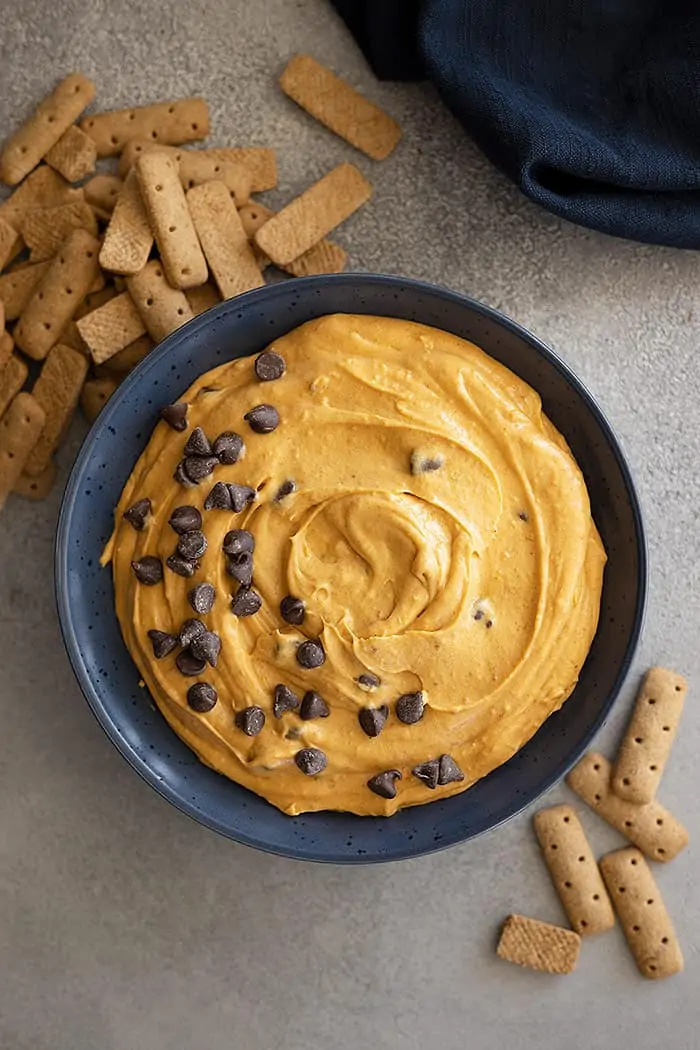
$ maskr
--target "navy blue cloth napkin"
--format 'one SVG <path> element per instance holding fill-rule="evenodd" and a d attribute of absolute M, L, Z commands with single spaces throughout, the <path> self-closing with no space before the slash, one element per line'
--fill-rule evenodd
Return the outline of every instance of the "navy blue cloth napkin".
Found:
<path fill-rule="evenodd" d="M 535 202 L 573 222 L 630 239 L 687 248 L 700 248 L 700 0 L 332 0 L 381 79 L 432 79 L 446 102 L 487 156 Z"/>

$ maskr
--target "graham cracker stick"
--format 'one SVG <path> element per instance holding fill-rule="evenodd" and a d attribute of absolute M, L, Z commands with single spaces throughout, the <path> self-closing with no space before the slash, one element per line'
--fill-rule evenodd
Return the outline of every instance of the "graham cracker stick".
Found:
<path fill-rule="evenodd" d="M 184 292 L 171 287 L 166 280 L 161 262 L 154 259 L 144 267 L 141 272 L 127 279 L 127 287 L 137 309 L 149 334 L 155 342 L 159 342 L 172 332 L 194 316 Z"/>
<path fill-rule="evenodd" d="M 122 180 L 110 174 L 97 174 L 83 186 L 85 199 L 90 205 L 106 213 L 112 213 L 122 186 Z"/>
<path fill-rule="evenodd" d="M 611 787 L 618 796 L 632 802 L 642 804 L 651 802 L 654 798 L 672 747 L 682 712 L 687 688 L 687 682 L 675 672 L 655 666 L 648 671 L 638 695 L 633 713 L 619 750 L 612 774 Z"/>
<path fill-rule="evenodd" d="M 566 778 L 568 786 L 606 821 L 619 831 L 651 859 L 661 862 L 669 862 L 688 844 L 688 833 L 681 823 L 656 800 L 641 806 L 619 798 L 610 788 L 611 765 L 605 757 L 595 752 L 590 752 L 583 757 Z"/>
<path fill-rule="evenodd" d="M 165 147 L 151 141 L 135 140 L 125 147 L 120 162 L 120 169 L 128 172 L 140 157 L 149 153 L 157 152 L 166 153 L 177 163 L 179 177 L 184 190 L 211 180 L 223 181 L 229 190 L 237 205 L 241 205 L 249 199 L 251 188 L 251 179 L 246 167 L 212 156 L 208 150 L 188 150 L 183 148 Z M 122 169 L 122 161 L 126 167 Z"/>
<path fill-rule="evenodd" d="M 20 315 L 29 301 L 37 285 L 49 268 L 49 261 L 33 264 L 0 276 L 0 300 L 4 302 L 6 320 L 16 320 Z"/>
<path fill-rule="evenodd" d="M 253 147 L 238 147 L 236 148 L 212 148 L 201 151 L 209 156 L 225 162 L 231 163 L 246 170 L 250 179 L 250 192 L 262 192 L 277 187 L 277 168 L 275 151 L 269 148 Z"/>
<path fill-rule="evenodd" d="M 53 169 L 42 164 L 26 178 L 13 194 L 0 205 L 0 216 L 15 229 L 19 229 L 25 216 L 34 210 L 66 203 L 83 197 L 83 190 L 72 187 Z"/>
<path fill-rule="evenodd" d="M 14 341 L 10 333 L 3 329 L 0 333 L 0 377 L 6 367 L 13 354 L 14 346 Z M 3 314 L 2 302 L 0 299 L 0 315 Z"/>
<path fill-rule="evenodd" d="M 55 485 L 57 474 L 57 467 L 52 460 L 40 475 L 32 477 L 25 473 L 21 473 L 14 486 L 13 493 L 23 498 L 34 501 L 46 499 Z"/>
<path fill-rule="evenodd" d="M 505 921 L 497 948 L 499 958 L 533 969 L 555 974 L 567 974 L 573 971 L 577 963 L 581 942 L 579 935 L 568 929 L 519 915 L 511 915 Z"/>
<path fill-rule="evenodd" d="M 206 281 L 208 275 L 207 264 L 201 249 L 178 174 L 176 160 L 163 152 L 153 152 L 141 156 L 137 162 L 136 170 L 144 202 L 159 251 L 168 282 L 175 288 L 184 289 L 200 285 Z"/>
<path fill-rule="evenodd" d="M 271 265 L 271 261 L 255 242 L 255 235 L 260 228 L 277 213 L 256 201 L 251 201 L 239 208 L 239 215 L 252 249 L 257 264 L 262 272 Z"/>
<path fill-rule="evenodd" d="M 28 376 L 28 367 L 17 354 L 13 354 L 0 375 L 0 419 L 4 414 L 10 404 L 23 386 Z"/>
<path fill-rule="evenodd" d="M 47 153 L 45 158 L 47 163 L 60 173 L 68 182 L 76 182 L 94 172 L 96 163 L 96 149 L 94 141 L 76 126 L 72 125 L 67 129 L 56 143 Z"/>
<path fill-rule="evenodd" d="M 31 393 L 46 415 L 45 424 L 24 466 L 24 473 L 30 476 L 39 476 L 50 466 L 54 452 L 65 434 L 76 409 L 88 368 L 88 361 L 83 355 L 69 347 L 58 343 L 49 353 Z"/>
<path fill-rule="evenodd" d="M 88 422 L 93 424 L 102 409 L 119 385 L 116 380 L 107 378 L 88 380 L 84 385 L 80 400 L 80 406 Z"/>
<path fill-rule="evenodd" d="M 145 333 L 145 326 L 128 292 L 124 292 L 112 299 L 104 305 L 79 320 L 77 326 L 80 334 L 89 348 L 94 364 L 100 364 L 116 354 Z"/>
<path fill-rule="evenodd" d="M 101 266 L 105 269 L 122 274 L 136 274 L 146 265 L 153 243 L 153 236 L 141 195 L 136 173 L 132 170 L 127 176 L 119 195 L 106 231 L 102 248 L 99 257 Z"/>
<path fill-rule="evenodd" d="M 352 88 L 348 83 L 310 56 L 301 54 L 291 60 L 281 76 L 279 83 L 284 92 L 311 115 L 348 142 L 375 160 L 383 160 L 392 152 L 401 137 L 401 130 L 398 124 L 382 110 Z"/>
<path fill-rule="evenodd" d="M 93 99 L 95 92 L 94 84 L 81 74 L 71 74 L 59 83 L 52 93 L 41 103 L 32 117 L 7 140 L 0 156 L 0 178 L 11 185 L 17 184 L 34 168 L 74 122 L 83 110 Z"/>
<path fill-rule="evenodd" d="M 71 234 L 52 261 L 22 313 L 14 332 L 15 341 L 19 347 L 36 360 L 43 360 L 50 349 L 57 341 L 97 276 L 99 266 L 98 262 L 99 242 L 87 231 L 78 229 Z"/>
<path fill-rule="evenodd" d="M 22 241 L 17 230 L 2 218 L 0 216 L 0 271 L 18 254 L 22 247 Z"/>
<path fill-rule="evenodd" d="M 0 421 L 0 511 L 23 471 L 24 466 L 38 438 L 45 421 L 45 415 L 42 409 L 31 394 L 20 392 L 14 399 Z"/>
<path fill-rule="evenodd" d="M 77 200 L 69 203 L 33 211 L 24 218 L 21 229 L 23 239 L 30 250 L 32 263 L 52 258 L 73 230 L 78 229 L 85 229 L 95 237 L 97 236 L 97 223 L 91 208 L 85 201 Z"/>
<path fill-rule="evenodd" d="M 347 253 L 343 248 L 327 239 L 323 239 L 298 258 L 280 268 L 294 276 L 309 276 L 315 274 L 342 272 L 347 262 Z M 239 214 L 248 238 L 253 240 L 258 230 L 277 213 L 257 202 L 250 202 L 239 209 Z M 254 253 L 261 269 L 270 264 L 270 261 L 254 242 Z"/>
<path fill-rule="evenodd" d="M 641 852 L 631 846 L 608 854 L 601 859 L 600 867 L 629 946 L 641 973 L 651 979 L 660 979 L 683 971 L 682 952 L 656 882 Z"/>
<path fill-rule="evenodd" d="M 101 365 L 95 367 L 95 378 L 103 378 L 108 377 L 120 381 L 154 348 L 154 343 L 150 336 L 146 333 L 114 355 Z"/>
<path fill-rule="evenodd" d="M 222 182 L 207 182 L 188 191 L 187 202 L 207 260 L 222 296 L 226 299 L 264 284 L 262 275 L 256 262 L 241 221 L 228 189 Z"/>
<path fill-rule="evenodd" d="M 217 290 L 212 283 L 208 282 L 195 288 L 190 289 L 185 293 L 191 309 L 195 317 L 221 302 L 221 298 Z"/>
<path fill-rule="evenodd" d="M 137 138 L 147 139 L 158 143 L 175 145 L 204 138 L 209 134 L 210 126 L 208 106 L 205 99 L 194 97 L 171 102 L 166 102 L 127 109 L 110 111 L 84 119 L 79 126 L 95 141 L 98 157 L 117 155 L 128 141 Z"/>
<path fill-rule="evenodd" d="M 256 243 L 277 266 L 290 263 L 323 239 L 333 228 L 345 220 L 371 196 L 371 186 L 357 168 L 350 164 L 345 163 L 338 166 L 292 201 L 256 233 Z"/>

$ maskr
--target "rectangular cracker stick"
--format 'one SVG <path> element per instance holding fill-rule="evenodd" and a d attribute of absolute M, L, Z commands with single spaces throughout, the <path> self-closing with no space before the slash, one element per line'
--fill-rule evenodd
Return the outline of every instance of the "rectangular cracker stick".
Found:
<path fill-rule="evenodd" d="M 23 498 L 33 501 L 42 500 L 48 497 L 55 483 L 58 471 L 55 464 L 52 460 L 41 475 L 32 477 L 25 473 L 21 473 L 14 486 L 13 493 Z"/>
<path fill-rule="evenodd" d="M 567 974 L 573 971 L 577 963 L 581 942 L 578 934 L 562 927 L 514 914 L 509 916 L 505 921 L 497 948 L 497 954 L 501 958 L 525 967 L 554 974 Z"/>
<path fill-rule="evenodd" d="M 99 258 L 101 266 L 105 269 L 122 274 L 136 274 L 146 265 L 153 243 L 153 236 L 142 198 L 135 171 L 131 171 L 123 184 L 112 213 L 111 219 L 107 228 Z"/>
<path fill-rule="evenodd" d="M 92 206 L 101 210 L 106 213 L 112 213 L 122 186 L 122 180 L 110 174 L 97 174 L 83 186 L 85 200 Z"/>
<path fill-rule="evenodd" d="M 209 282 L 195 288 L 190 289 L 185 293 L 191 309 L 195 317 L 221 302 L 221 298 L 215 286 Z"/>
<path fill-rule="evenodd" d="M 71 125 L 47 153 L 45 159 L 47 163 L 56 170 L 69 182 L 76 182 L 94 172 L 96 163 L 96 147 L 94 141 L 75 125 Z"/>
<path fill-rule="evenodd" d="M 71 234 L 52 261 L 24 309 L 14 331 L 14 338 L 19 347 L 36 360 L 43 360 L 50 349 L 58 340 L 97 276 L 99 267 L 98 261 L 99 243 L 87 230 L 77 229 Z"/>
<path fill-rule="evenodd" d="M 342 272 L 347 262 L 347 254 L 343 248 L 324 238 L 298 258 L 280 268 L 294 276 L 309 276 L 313 274 Z M 253 239 L 256 233 L 268 220 L 274 216 L 275 212 L 257 202 L 250 202 L 239 209 L 239 214 L 248 238 Z M 271 263 L 266 255 L 254 244 L 256 260 L 262 270 Z"/>
<path fill-rule="evenodd" d="M 78 331 L 88 346 L 94 363 L 99 365 L 116 354 L 145 333 L 145 326 L 128 292 L 124 292 L 84 317 L 77 322 Z"/>
<path fill-rule="evenodd" d="M 110 111 L 85 118 L 79 126 L 95 141 L 98 157 L 112 156 L 119 153 L 127 142 L 138 137 L 164 144 L 176 145 L 205 138 L 210 132 L 209 110 L 205 99 L 193 97 L 170 102 L 164 102 L 127 109 Z"/>
<path fill-rule="evenodd" d="M 127 164 L 127 173 L 141 156 L 155 152 L 167 153 L 177 163 L 179 178 L 184 189 L 188 189 L 203 182 L 214 180 L 219 180 L 225 183 L 238 207 L 248 201 L 251 190 L 251 178 L 247 170 L 243 166 L 212 156 L 210 151 L 160 146 L 152 141 L 136 140 L 127 145 L 122 154 L 122 161 Z"/>
<path fill-rule="evenodd" d="M 611 765 L 605 757 L 595 752 L 588 752 L 566 777 L 568 786 L 600 816 L 632 842 L 649 858 L 661 862 L 669 862 L 688 844 L 688 833 L 679 821 L 656 800 L 644 805 L 638 805 L 619 798 L 610 788 Z"/>
<path fill-rule="evenodd" d="M 97 236 L 97 222 L 90 206 L 83 200 L 77 200 L 69 203 L 33 211 L 24 218 L 21 229 L 22 236 L 30 252 L 31 262 L 38 262 L 53 258 L 62 244 L 74 229 L 85 229 L 95 237 Z"/>
<path fill-rule="evenodd" d="M 4 507 L 7 497 L 14 487 L 23 471 L 24 466 L 38 438 L 45 421 L 45 413 L 31 394 L 20 392 L 15 397 L 0 420 L 0 511 Z"/>
<path fill-rule="evenodd" d="M 26 364 L 17 354 L 13 354 L 0 375 L 0 419 L 4 414 L 12 401 L 22 388 L 28 376 L 28 369 Z"/>
<path fill-rule="evenodd" d="M 32 117 L 7 140 L 0 156 L 0 178 L 11 185 L 19 183 L 42 159 L 74 122 L 94 97 L 96 87 L 90 80 L 79 74 L 71 74 L 59 83 L 50 95 L 41 103 Z"/>
<path fill-rule="evenodd" d="M 40 374 L 32 390 L 35 399 L 45 413 L 46 421 L 41 433 L 24 466 L 24 473 L 30 476 L 39 476 L 49 467 L 55 451 L 66 432 L 77 406 L 88 368 L 88 359 L 77 351 L 59 342 L 49 353 L 44 363 Z"/>
<path fill-rule="evenodd" d="M 12 357 L 14 348 L 14 341 L 9 332 L 3 329 L 0 333 L 0 377 Z M 0 299 L 0 314 L 2 314 L 2 304 Z"/>
<path fill-rule="evenodd" d="M 208 274 L 207 265 L 190 214 L 184 192 L 178 176 L 177 163 L 172 157 L 160 151 L 141 155 L 135 166 L 145 206 L 161 257 L 168 282 L 175 288 L 184 289 L 200 285 L 206 281 Z"/>
<path fill-rule="evenodd" d="M 290 61 L 280 78 L 280 87 L 295 102 L 332 131 L 375 160 L 383 160 L 392 152 L 401 137 L 401 128 L 390 116 L 355 90 L 344 80 L 309 55 L 299 54 Z"/>
<path fill-rule="evenodd" d="M 683 956 L 670 919 L 651 871 L 640 851 L 631 846 L 608 854 L 601 859 L 600 867 L 629 946 L 641 973 L 652 980 L 671 976 L 683 970 Z"/>
<path fill-rule="evenodd" d="M 194 316 L 184 292 L 171 287 L 165 277 L 162 264 L 157 260 L 153 260 L 144 267 L 141 272 L 127 279 L 128 290 L 150 336 L 157 343 Z"/>
<path fill-rule="evenodd" d="M 372 190 L 370 185 L 358 169 L 345 162 L 335 168 L 286 206 L 256 233 L 256 243 L 275 264 L 282 265 L 290 263 L 323 239 L 332 229 L 341 223 L 370 198 Z"/>
<path fill-rule="evenodd" d="M 653 667 L 648 672 L 639 691 L 633 713 L 615 761 L 611 781 L 612 790 L 623 799 L 639 804 L 650 803 L 655 796 L 679 724 L 688 684 L 681 676 L 672 671 L 659 667 Z"/>
<path fill-rule="evenodd" d="M 262 192 L 276 187 L 278 182 L 276 156 L 274 149 L 260 147 L 239 147 L 235 148 L 211 148 L 200 151 L 211 157 L 233 164 L 246 170 L 250 179 L 250 192 Z"/>
<path fill-rule="evenodd" d="M 4 219 L 0 216 L 0 271 L 18 254 L 22 247 L 22 240 L 17 230 Z"/>
<path fill-rule="evenodd" d="M 121 381 L 153 348 L 155 344 L 150 336 L 146 333 L 107 360 L 104 364 L 95 367 L 95 378 L 103 378 L 108 377 Z"/>
<path fill-rule="evenodd" d="M 86 381 L 80 399 L 80 405 L 84 415 L 90 424 L 94 423 L 103 407 L 119 385 L 115 379 L 104 378 Z"/>
<path fill-rule="evenodd" d="M 597 863 L 580 822 L 573 808 L 567 805 L 560 805 L 541 810 L 534 815 L 535 831 L 553 882 L 573 929 L 582 937 L 605 931 L 613 926 L 615 922 L 612 906 L 600 874 Z"/>
<path fill-rule="evenodd" d="M 71 200 L 82 199 L 83 193 L 81 189 L 72 187 L 52 168 L 42 164 L 26 178 L 13 194 L 0 205 L 0 217 L 16 229 L 20 227 L 23 219 L 30 212 L 39 208 L 49 207 L 70 202 Z"/>
<path fill-rule="evenodd" d="M 257 264 L 241 221 L 229 191 L 223 182 L 212 181 L 193 188 L 187 192 L 187 202 L 201 243 L 213 275 L 223 298 L 227 299 L 264 284 L 262 274 Z"/>
<path fill-rule="evenodd" d="M 51 264 L 47 261 L 25 267 L 0 276 L 0 300 L 4 302 L 6 320 L 16 320 L 20 315 L 31 298 L 36 287 L 48 269 Z"/>

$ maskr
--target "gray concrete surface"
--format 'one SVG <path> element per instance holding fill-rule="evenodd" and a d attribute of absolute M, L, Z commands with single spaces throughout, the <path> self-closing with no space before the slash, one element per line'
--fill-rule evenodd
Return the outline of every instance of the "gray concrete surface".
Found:
<path fill-rule="evenodd" d="M 530 974 L 500 962 L 492 954 L 497 924 L 512 909 L 560 922 L 563 916 L 540 862 L 527 815 L 474 843 L 433 857 L 390 867 L 347 870 L 301 865 L 234 846 L 179 815 L 135 776 L 102 735 L 73 681 L 60 641 L 52 594 L 52 541 L 59 494 L 38 507 L 11 500 L 0 528 L 0 705 L 0 1047 L 4 1050 L 272 1050 L 365 1050 L 559 1049 L 669 1046 L 682 1050 L 699 1046 L 700 913 L 698 780 L 700 656 L 699 437 L 700 255 L 633 245 L 574 228 L 529 205 L 482 157 L 427 86 L 376 85 L 343 27 L 322 0 L 205 0 L 138 2 L 24 0 L 2 21 L 0 131 L 6 133 L 60 75 L 77 68 L 97 79 L 101 108 L 201 92 L 211 103 L 216 144 L 273 144 L 279 148 L 280 186 L 268 201 L 278 204 L 353 151 L 295 110 L 276 88 L 274 76 L 290 53 L 303 48 L 325 60 L 386 106 L 404 124 L 405 142 L 383 166 L 358 158 L 375 185 L 375 198 L 340 233 L 354 268 L 401 273 L 440 282 L 498 306 L 551 342 L 596 393 L 624 441 L 645 505 L 651 553 L 650 603 L 643 642 L 624 694 L 598 743 L 611 754 L 629 710 L 639 673 L 655 660 L 669 663 L 691 678 L 689 702 L 661 798 L 695 833 L 690 849 L 657 876 L 682 937 L 687 973 L 653 987 L 638 976 L 618 929 L 586 945 L 576 974 L 565 979 Z M 621 843 L 618 836 L 586 814 L 585 823 L 598 852 Z M 61 457 L 63 478 L 83 432 L 77 424 Z M 548 800 L 568 797 L 562 786 Z"/>

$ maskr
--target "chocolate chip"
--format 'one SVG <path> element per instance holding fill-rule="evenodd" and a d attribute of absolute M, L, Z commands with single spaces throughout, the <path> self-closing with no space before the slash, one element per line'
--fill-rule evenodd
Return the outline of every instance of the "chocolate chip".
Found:
<path fill-rule="evenodd" d="M 242 586 L 231 600 L 231 609 L 234 614 L 239 617 L 244 617 L 256 614 L 262 606 L 262 600 L 258 594 L 249 587 Z"/>
<path fill-rule="evenodd" d="M 220 637 L 214 632 L 206 630 L 196 635 L 192 640 L 190 644 L 190 649 L 194 657 L 204 660 L 213 667 L 217 666 L 218 659 L 222 645 Z"/>
<path fill-rule="evenodd" d="M 189 618 L 182 625 L 179 634 L 179 638 L 180 644 L 184 647 L 189 647 L 194 638 L 206 631 L 206 625 L 201 621 L 195 618 Z"/>
<path fill-rule="evenodd" d="M 176 548 L 176 553 L 185 560 L 190 562 L 194 562 L 204 554 L 207 548 L 207 542 L 206 538 L 202 532 L 198 530 L 192 530 L 181 535 Z"/>
<path fill-rule="evenodd" d="M 240 513 L 247 505 L 255 500 L 257 495 L 256 490 L 246 485 L 241 485 L 233 483 L 227 485 L 230 494 L 231 504 L 231 509 L 236 513 Z"/>
<path fill-rule="evenodd" d="M 435 789 L 439 781 L 439 777 L 440 759 L 432 759 L 418 765 L 413 768 L 412 773 L 419 779 L 430 789 Z"/>
<path fill-rule="evenodd" d="M 169 519 L 169 524 L 174 531 L 181 535 L 188 532 L 200 529 L 202 525 L 202 515 L 196 507 L 189 505 L 185 505 L 174 509 Z"/>
<path fill-rule="evenodd" d="M 317 775 L 325 769 L 327 765 L 327 759 L 325 753 L 319 749 L 315 748 L 304 748 L 295 754 L 295 763 L 302 773 L 311 776 Z"/>
<path fill-rule="evenodd" d="M 184 472 L 191 482 L 197 484 L 212 473 L 219 464 L 218 458 L 211 456 L 187 456 L 183 462 Z"/>
<path fill-rule="evenodd" d="M 526 522 L 529 520 L 529 516 L 527 512 L 525 511 L 520 511 L 518 517 L 519 515 L 520 520 Z"/>
<path fill-rule="evenodd" d="M 206 713 L 213 709 L 217 702 L 218 698 L 218 692 L 214 686 L 205 682 L 198 682 L 189 687 L 187 694 L 187 701 L 190 708 L 199 713 Z"/>
<path fill-rule="evenodd" d="M 361 727 L 368 737 L 377 737 L 383 729 L 389 715 L 389 709 L 387 705 L 383 705 L 377 708 L 363 708 L 358 713 L 358 720 Z"/>
<path fill-rule="evenodd" d="M 402 775 L 400 771 L 396 769 L 391 769 L 378 773 L 367 781 L 367 786 L 376 794 L 385 799 L 395 799 L 397 792 L 396 781 L 401 779 Z"/>
<path fill-rule="evenodd" d="M 362 673 L 356 680 L 359 686 L 367 691 L 370 691 L 378 688 L 381 683 L 381 679 L 376 675 L 372 673 Z"/>
<path fill-rule="evenodd" d="M 258 706 L 250 706 L 238 712 L 235 716 L 235 723 L 247 736 L 254 736 L 260 733 L 265 723 L 265 715 L 263 710 Z"/>
<path fill-rule="evenodd" d="M 411 455 L 410 464 L 411 473 L 414 475 L 438 471 L 444 464 L 444 458 L 438 454 L 434 456 L 427 456 L 416 449 Z"/>
<path fill-rule="evenodd" d="M 422 692 L 406 693 L 399 697 L 396 704 L 396 714 L 400 721 L 406 724 L 414 724 L 422 719 L 424 711 L 424 700 Z"/>
<path fill-rule="evenodd" d="M 187 596 L 190 604 L 194 611 L 201 615 L 209 613 L 213 607 L 216 593 L 214 586 L 207 582 L 203 582 L 196 585 L 189 591 Z"/>
<path fill-rule="evenodd" d="M 438 784 L 445 785 L 454 782 L 459 782 L 464 780 L 464 774 L 451 756 L 444 754 L 439 757 L 439 773 Z"/>
<path fill-rule="evenodd" d="M 482 610 L 477 610 L 474 614 L 474 619 L 475 621 L 479 621 L 483 618 L 484 614 Z"/>
<path fill-rule="evenodd" d="M 256 359 L 254 367 L 255 372 L 258 379 L 263 382 L 273 381 L 280 378 L 286 372 L 286 365 L 283 357 L 274 351 L 267 350 L 260 353 Z"/>
<path fill-rule="evenodd" d="M 263 404 L 255 407 L 243 416 L 253 431 L 260 434 L 266 434 L 275 430 L 279 424 L 280 420 L 278 411 L 271 405 L 267 404 Z"/>
<path fill-rule="evenodd" d="M 330 710 L 324 699 L 316 691 L 307 691 L 303 697 L 300 710 L 299 715 L 302 720 L 310 720 L 318 718 L 324 718 L 330 716 Z"/>
<path fill-rule="evenodd" d="M 488 619 L 485 624 L 485 628 L 490 629 L 493 625 L 493 621 L 494 620 Z"/>
<path fill-rule="evenodd" d="M 177 431 L 184 431 L 187 426 L 186 420 L 188 408 L 188 403 L 178 402 L 163 407 L 160 411 L 160 417 L 170 426 Z"/>
<path fill-rule="evenodd" d="M 144 556 L 142 559 L 131 562 L 132 568 L 137 579 L 141 583 L 148 585 L 154 585 L 162 581 L 163 575 L 163 569 L 162 562 L 157 557 L 151 556 Z"/>
<path fill-rule="evenodd" d="M 274 497 L 274 502 L 279 502 L 295 491 L 297 487 L 295 482 L 291 479 L 287 479 L 279 487 Z"/>
<path fill-rule="evenodd" d="M 232 555 L 236 555 L 246 553 L 253 553 L 255 548 L 255 540 L 253 534 L 247 530 L 241 529 L 229 530 L 225 536 L 222 546 L 223 551 L 227 554 Z"/>
<path fill-rule="evenodd" d="M 287 594 L 282 600 L 280 604 L 280 612 L 283 619 L 288 623 L 292 625 L 301 625 L 305 615 L 305 601 Z"/>
<path fill-rule="evenodd" d="M 307 669 L 312 669 L 321 666 L 325 661 L 326 657 L 322 642 L 318 639 L 311 639 L 302 643 L 298 646 L 296 654 L 297 662 L 303 667 Z"/>
<path fill-rule="evenodd" d="M 143 531 L 146 520 L 151 513 L 152 509 L 151 501 L 147 498 L 143 498 L 136 502 L 124 512 L 123 517 L 136 531 Z"/>
<path fill-rule="evenodd" d="M 188 578 L 193 576 L 199 567 L 199 563 L 186 560 L 176 553 L 166 558 L 166 564 L 169 569 L 179 575 Z"/>
<path fill-rule="evenodd" d="M 205 500 L 203 505 L 205 510 L 217 509 L 228 510 L 232 510 L 231 497 L 228 485 L 222 482 L 217 482 L 210 491 Z"/>
<path fill-rule="evenodd" d="M 186 473 L 184 460 L 179 462 L 173 476 L 175 480 L 185 488 L 192 488 L 195 484 Z"/>
<path fill-rule="evenodd" d="M 174 650 L 178 645 L 178 639 L 175 635 L 155 629 L 152 629 L 147 632 L 152 644 L 154 657 L 157 659 L 162 659 Z"/>
<path fill-rule="evenodd" d="M 185 457 L 207 457 L 212 455 L 212 447 L 202 428 L 198 426 L 191 433 L 184 447 L 184 453 Z"/>
<path fill-rule="evenodd" d="M 280 718 L 285 713 L 292 710 L 296 710 L 300 705 L 299 699 L 292 689 L 285 685 L 280 683 L 275 686 L 273 700 L 273 713 L 276 718 Z"/>
<path fill-rule="evenodd" d="M 213 445 L 213 452 L 218 458 L 221 464 L 228 465 L 235 464 L 243 455 L 245 451 L 245 445 L 242 438 L 237 434 L 233 432 L 224 432 L 217 437 Z"/>
<path fill-rule="evenodd" d="M 185 650 L 180 652 L 176 658 L 176 665 L 181 674 L 192 677 L 199 675 L 203 672 L 206 666 L 205 661 L 197 658 L 188 650 Z"/>
<path fill-rule="evenodd" d="M 253 557 L 250 553 L 244 552 L 244 553 L 228 556 L 226 569 L 228 574 L 241 584 L 248 587 L 251 584 L 253 575 Z"/>

